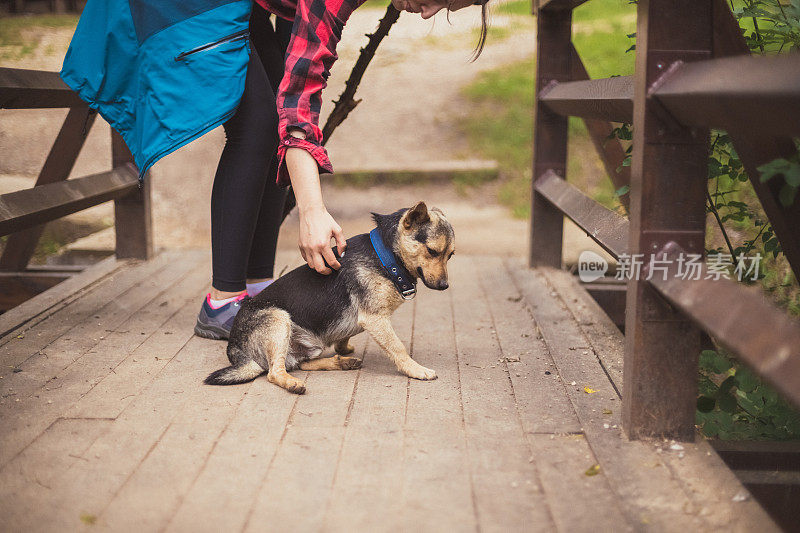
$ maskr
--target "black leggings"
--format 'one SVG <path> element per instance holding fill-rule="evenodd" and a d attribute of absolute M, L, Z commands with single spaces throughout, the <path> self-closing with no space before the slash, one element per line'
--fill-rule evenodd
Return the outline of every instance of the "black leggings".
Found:
<path fill-rule="evenodd" d="M 217 290 L 234 292 L 244 290 L 246 278 L 267 278 L 273 276 L 276 247 L 287 190 L 276 186 L 277 167 L 278 123 L 275 95 L 284 71 L 284 58 L 292 23 L 278 18 L 274 29 L 266 11 L 254 3 L 250 23 L 251 54 L 247 70 L 244 93 L 237 111 L 224 125 L 226 141 L 215 175 L 211 199 L 212 258 L 213 286 Z"/>

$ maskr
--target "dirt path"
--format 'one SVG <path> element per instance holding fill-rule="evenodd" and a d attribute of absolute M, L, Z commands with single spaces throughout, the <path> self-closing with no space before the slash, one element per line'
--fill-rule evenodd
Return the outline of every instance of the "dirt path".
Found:
<path fill-rule="evenodd" d="M 460 134 L 457 121 L 467 113 L 469 103 L 459 95 L 462 88 L 482 72 L 529 57 L 534 51 L 533 18 L 493 16 L 492 25 L 501 37 L 490 37 L 482 56 L 474 63 L 469 62 L 479 23 L 476 10 L 469 9 L 451 14 L 448 21 L 442 12 L 430 22 L 404 13 L 382 44 L 357 93 L 362 102 L 332 136 L 328 148 L 335 168 L 346 169 L 369 167 L 413 167 L 423 162 L 473 158 Z M 358 188 L 336 187 L 323 179 L 325 203 L 349 236 L 371 229 L 370 211 L 389 212 L 422 199 L 443 209 L 457 228 L 459 250 L 468 253 L 492 253 L 498 255 L 525 255 L 527 247 L 527 221 L 513 219 L 505 208 L 497 204 L 494 184 L 460 193 L 450 184 L 436 184 L 422 186 Z M 218 128 L 160 161 L 150 173 L 154 188 L 154 222 L 157 247 L 207 247 L 211 244 L 209 211 L 211 184 L 224 142 L 223 128 Z M 66 111 L 58 110 L 0 112 L 0 176 L 0 190 L 13 190 L 30 181 L 40 167 Z M 345 28 L 338 50 L 339 56 L 324 94 L 323 121 L 343 86 L 365 40 L 364 34 L 372 32 L 385 9 L 365 6 L 353 13 Z M 2 66 L 58 71 L 72 31 L 59 29 L 42 36 L 40 45 L 33 54 L 18 62 L 5 61 Z M 108 124 L 98 118 L 72 174 L 78 176 L 106 170 L 110 165 Z M 279 243 L 280 248 L 296 249 L 297 225 L 296 214 L 286 221 Z M 567 241 L 571 256 L 592 245 L 586 237 L 569 229 Z M 111 206 L 106 204 L 74 216 L 84 219 L 110 219 Z M 113 233 L 96 236 L 90 246 L 113 247 Z"/>

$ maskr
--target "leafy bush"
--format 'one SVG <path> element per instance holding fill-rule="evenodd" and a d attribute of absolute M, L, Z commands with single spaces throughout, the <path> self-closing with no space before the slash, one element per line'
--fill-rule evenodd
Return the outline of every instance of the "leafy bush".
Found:
<path fill-rule="evenodd" d="M 704 350 L 700 357 L 699 395 L 697 402 L 696 423 L 706 437 L 717 437 L 724 440 L 787 440 L 800 438 L 800 414 L 795 410 L 770 387 L 766 385 L 748 369 L 741 367 L 723 351 Z"/>

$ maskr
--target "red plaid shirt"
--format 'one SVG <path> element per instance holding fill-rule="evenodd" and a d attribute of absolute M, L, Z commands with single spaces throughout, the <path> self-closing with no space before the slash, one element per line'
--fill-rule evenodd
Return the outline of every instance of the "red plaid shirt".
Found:
<path fill-rule="evenodd" d="M 326 85 L 331 66 L 338 57 L 335 51 L 345 23 L 354 9 L 365 0 L 255 0 L 266 10 L 282 18 L 294 21 L 291 38 L 287 49 L 284 74 L 276 95 L 279 118 L 279 130 L 280 142 L 277 155 L 279 159 L 277 183 L 282 186 L 290 185 L 289 176 L 285 161 L 286 150 L 290 147 L 302 148 L 310 153 L 318 163 L 321 173 L 334 171 L 322 143 L 322 133 L 318 125 L 321 105 L 321 94 Z M 288 133 L 292 128 L 304 131 L 306 139 L 296 138 Z"/>

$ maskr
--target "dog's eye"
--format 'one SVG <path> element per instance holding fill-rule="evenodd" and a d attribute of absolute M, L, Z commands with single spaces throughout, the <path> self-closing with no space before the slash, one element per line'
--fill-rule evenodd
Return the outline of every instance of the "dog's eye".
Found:
<path fill-rule="evenodd" d="M 431 257 L 436 257 L 440 255 L 440 252 L 437 251 L 431 248 L 426 246 L 427 250 Z"/>

